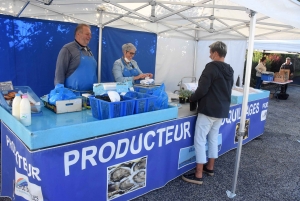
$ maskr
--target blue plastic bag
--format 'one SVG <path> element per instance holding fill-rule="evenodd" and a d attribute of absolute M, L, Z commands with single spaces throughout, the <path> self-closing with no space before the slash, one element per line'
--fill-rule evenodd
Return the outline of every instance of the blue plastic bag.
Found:
<path fill-rule="evenodd" d="M 55 104 L 57 100 L 58 101 L 61 100 L 65 100 L 76 99 L 76 95 L 70 90 L 66 88 L 65 89 L 63 84 L 57 84 L 54 89 L 50 91 L 48 101 L 51 104 Z"/>
<path fill-rule="evenodd" d="M 158 97 L 155 103 L 155 110 L 165 109 L 168 108 L 168 96 L 166 92 L 165 91 L 165 86 L 163 83 L 161 86 L 153 90 L 153 96 L 157 96 Z"/>

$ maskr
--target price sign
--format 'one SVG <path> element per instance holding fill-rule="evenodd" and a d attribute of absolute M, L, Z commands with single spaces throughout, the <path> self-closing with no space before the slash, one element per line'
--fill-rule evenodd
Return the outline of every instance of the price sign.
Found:
<path fill-rule="evenodd" d="M 120 83 L 122 82 L 117 82 L 116 85 L 116 90 L 118 93 L 127 92 L 128 92 L 128 83 L 126 82 Z"/>
<path fill-rule="evenodd" d="M 125 82 L 128 84 L 128 88 L 133 87 L 132 80 L 129 80 Z"/>
<path fill-rule="evenodd" d="M 6 91 L 13 90 L 13 86 L 11 81 L 6 81 L 8 82 L 0 82 L 0 91 Z"/>
<path fill-rule="evenodd" d="M 95 95 L 101 95 L 106 93 L 106 91 L 104 89 L 103 84 L 99 83 L 95 84 L 93 86 L 93 91 Z"/>

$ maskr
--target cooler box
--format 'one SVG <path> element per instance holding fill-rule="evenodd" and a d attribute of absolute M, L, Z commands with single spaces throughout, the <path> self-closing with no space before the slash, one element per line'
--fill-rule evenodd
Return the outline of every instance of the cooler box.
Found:
<path fill-rule="evenodd" d="M 270 91 L 265 90 L 261 90 L 257 89 L 249 88 L 248 102 L 265 98 L 269 97 Z M 243 100 L 243 88 L 239 87 L 236 87 L 232 89 L 231 98 L 231 104 L 242 104 Z"/>
<path fill-rule="evenodd" d="M 274 80 L 274 76 L 273 72 L 271 73 L 264 72 L 266 73 L 262 73 L 261 76 L 261 80 L 266 81 L 273 81 Z"/>

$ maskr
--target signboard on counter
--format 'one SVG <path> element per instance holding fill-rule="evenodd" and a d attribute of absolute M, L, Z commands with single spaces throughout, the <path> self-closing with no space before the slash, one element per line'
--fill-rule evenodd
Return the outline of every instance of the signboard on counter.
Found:
<path fill-rule="evenodd" d="M 7 81 L 5 82 L 0 82 L 0 91 L 6 91 L 13 90 L 13 86 L 12 81 Z"/>
<path fill-rule="evenodd" d="M 193 147 L 194 130 L 197 116 L 190 116 L 123 132 L 54 147 L 34 151 L 30 151 L 8 127 L 2 121 L 1 126 L 2 154 L 6 158 L 1 160 L 2 170 L 2 188 L 1 196 L 14 197 L 15 200 L 74 200 L 129 200 L 144 194 L 152 190 L 162 187 L 168 182 L 189 170 L 195 167 L 195 151 Z M 268 98 L 250 102 L 248 106 L 246 127 L 247 131 L 243 142 L 246 143 L 263 133 L 266 118 L 268 103 Z M 241 112 L 241 105 L 236 105 L 230 108 L 229 117 L 223 120 L 219 135 L 219 155 L 237 147 L 236 133 L 238 129 Z"/>

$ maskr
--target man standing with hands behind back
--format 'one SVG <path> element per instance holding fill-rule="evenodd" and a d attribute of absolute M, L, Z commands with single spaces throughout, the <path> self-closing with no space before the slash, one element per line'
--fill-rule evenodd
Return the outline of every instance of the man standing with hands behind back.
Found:
<path fill-rule="evenodd" d="M 97 63 L 89 47 L 87 46 L 90 41 L 91 37 L 91 33 L 90 26 L 85 24 L 80 24 L 76 27 L 75 34 L 75 40 L 63 46 L 59 53 L 57 60 L 56 67 L 54 84 L 64 84 L 65 87 L 75 91 L 82 92 L 92 91 L 94 83 L 97 83 Z"/>
<path fill-rule="evenodd" d="M 234 72 L 231 66 L 223 61 L 227 53 L 227 45 L 220 41 L 217 41 L 209 46 L 210 48 L 210 58 L 213 60 L 206 65 L 198 82 L 198 86 L 194 94 L 190 98 L 190 102 L 198 102 L 198 115 L 195 128 L 194 143 L 196 158 L 196 173 L 182 175 L 182 179 L 185 181 L 196 184 L 203 184 L 202 175 L 203 171 L 212 177 L 214 174 L 214 163 L 216 158 L 218 158 L 218 138 L 219 130 L 223 118 L 228 118 L 231 100 L 231 92 L 233 84 L 233 76 Z M 207 157 L 206 154 L 206 139 L 208 139 L 208 163 L 205 165 Z"/>

